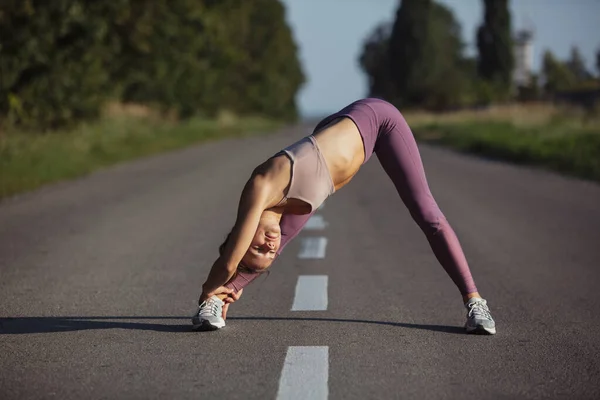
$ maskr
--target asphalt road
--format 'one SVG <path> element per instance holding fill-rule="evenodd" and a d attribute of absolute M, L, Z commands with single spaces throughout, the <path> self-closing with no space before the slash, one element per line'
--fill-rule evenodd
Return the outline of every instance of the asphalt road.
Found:
<path fill-rule="evenodd" d="M 374 157 L 348 185 L 328 200 L 318 214 L 324 229 L 306 230 L 290 244 L 270 274 L 249 286 L 240 301 L 231 307 L 226 329 L 200 334 L 189 329 L 201 284 L 233 220 L 240 191 L 254 165 L 309 132 L 309 125 L 292 127 L 273 135 L 216 142 L 110 168 L 79 180 L 57 184 L 0 203 L 0 399 L 288 399 L 293 398 L 368 399 L 600 399 L 600 186 L 547 172 L 472 157 L 422 145 L 421 150 L 432 192 L 461 240 L 480 292 L 488 301 L 497 323 L 497 336 L 475 336 L 463 334 L 465 312 L 459 294 L 435 258 Z M 326 310 L 292 311 L 299 276 L 318 275 L 327 279 Z M 321 258 L 301 258 L 305 239 L 319 237 Z M 318 349 L 316 358 L 286 359 L 291 349 Z"/>

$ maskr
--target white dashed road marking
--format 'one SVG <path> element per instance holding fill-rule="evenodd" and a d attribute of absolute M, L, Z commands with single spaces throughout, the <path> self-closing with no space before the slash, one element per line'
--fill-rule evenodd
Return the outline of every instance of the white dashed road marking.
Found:
<path fill-rule="evenodd" d="M 326 228 L 327 224 L 321 215 L 316 215 L 316 214 L 312 216 L 311 216 L 304 227 L 304 230 L 322 230 Z"/>
<path fill-rule="evenodd" d="M 327 346 L 289 346 L 281 374 L 277 396 L 277 400 L 328 400 L 329 350 Z M 328 275 L 300 275 L 296 284 L 294 300 L 291 311 L 322 311 L 327 310 L 328 302 Z M 327 242 L 327 237 L 308 237 L 301 240 L 301 249 L 298 255 L 298 259 L 321 259 L 325 257 Z M 308 230 L 322 230 L 326 228 L 327 224 L 321 215 L 313 215 L 308 221 L 304 228 Z M 319 208 L 323 208 L 323 203 Z"/>
<path fill-rule="evenodd" d="M 325 252 L 327 244 L 327 238 L 323 237 L 308 237 L 302 239 L 301 245 L 301 249 L 298 255 L 298 259 L 321 259 L 325 257 Z"/>
<path fill-rule="evenodd" d="M 294 301 L 292 306 L 291 311 L 323 311 L 327 310 L 328 302 L 328 276 L 324 275 L 300 275 L 298 279 L 295 291 Z"/>
<path fill-rule="evenodd" d="M 326 400 L 328 397 L 328 379 L 329 357 L 327 346 L 290 346 L 288 348 L 278 387 L 277 400 Z"/>

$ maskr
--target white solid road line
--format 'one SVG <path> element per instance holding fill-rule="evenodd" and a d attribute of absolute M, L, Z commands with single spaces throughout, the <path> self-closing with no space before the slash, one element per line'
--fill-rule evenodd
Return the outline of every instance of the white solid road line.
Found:
<path fill-rule="evenodd" d="M 278 387 L 277 400 L 326 400 L 328 397 L 328 383 L 329 355 L 327 346 L 290 346 L 288 348 Z"/>
<path fill-rule="evenodd" d="M 307 222 L 303 229 L 306 230 L 322 230 L 326 228 L 327 224 L 321 215 L 316 215 L 311 216 Z"/>
<path fill-rule="evenodd" d="M 323 311 L 327 310 L 328 302 L 328 275 L 302 275 L 298 277 L 293 304 L 291 310 L 292 311 Z"/>
<path fill-rule="evenodd" d="M 298 259 L 321 259 L 325 257 L 325 252 L 327 244 L 327 238 L 323 237 L 308 237 L 302 239 L 301 244 L 301 249 L 298 255 Z"/>

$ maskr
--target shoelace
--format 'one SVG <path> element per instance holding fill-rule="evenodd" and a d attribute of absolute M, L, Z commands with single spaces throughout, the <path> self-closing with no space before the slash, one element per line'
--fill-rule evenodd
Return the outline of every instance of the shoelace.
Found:
<path fill-rule="evenodd" d="M 481 302 L 476 302 L 469 305 L 468 317 L 474 316 L 477 317 L 488 319 L 492 319 L 489 309 L 485 303 Z"/>
<path fill-rule="evenodd" d="M 214 300 L 210 299 L 209 298 L 200 308 L 199 315 L 202 316 L 215 316 L 215 317 L 219 315 L 219 306 Z"/>

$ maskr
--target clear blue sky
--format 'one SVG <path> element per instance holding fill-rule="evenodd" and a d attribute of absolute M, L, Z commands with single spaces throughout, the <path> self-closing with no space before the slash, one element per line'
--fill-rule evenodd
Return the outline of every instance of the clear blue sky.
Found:
<path fill-rule="evenodd" d="M 281 0 L 286 7 L 288 20 L 300 50 L 300 57 L 307 80 L 298 97 L 300 112 L 305 116 L 319 115 L 337 110 L 354 100 L 367 95 L 367 83 L 358 63 L 363 41 L 380 22 L 393 20 L 400 0 Z M 534 53 L 534 69 L 538 70 L 543 51 L 550 48 L 559 58 L 567 58 L 572 44 L 579 47 L 589 67 L 594 68 L 595 51 L 600 47 L 600 0 L 510 0 L 514 29 L 529 26 L 535 28 Z M 462 27 L 463 39 L 469 45 L 468 52 L 474 54 L 474 36 L 483 15 L 482 0 L 438 0 L 451 8 Z"/>

